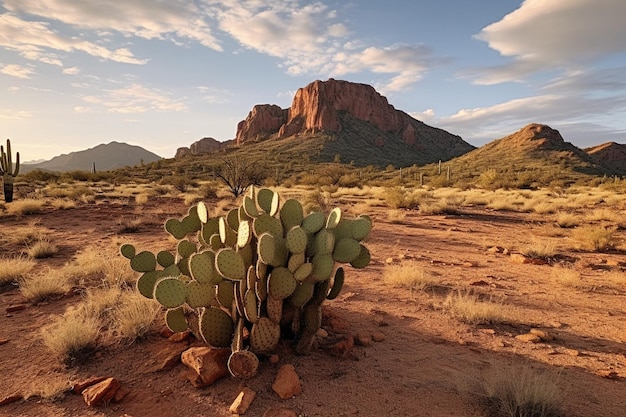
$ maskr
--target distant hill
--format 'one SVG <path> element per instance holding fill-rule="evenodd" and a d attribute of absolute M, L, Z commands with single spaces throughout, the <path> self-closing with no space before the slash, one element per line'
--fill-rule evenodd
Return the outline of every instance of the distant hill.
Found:
<path fill-rule="evenodd" d="M 613 142 L 610 142 L 584 149 L 584 151 L 595 160 L 621 172 L 622 175 L 626 173 L 626 145 Z"/>
<path fill-rule="evenodd" d="M 266 104 L 255 105 L 246 118 L 239 123 L 234 141 L 223 145 L 212 140 L 206 140 L 211 146 L 205 147 L 207 154 L 238 148 L 243 150 L 247 147 L 262 148 L 284 147 L 284 156 L 291 159 L 305 157 L 318 162 L 331 162 L 339 155 L 341 161 L 350 162 L 357 166 L 374 165 L 383 167 L 389 165 L 400 167 L 435 162 L 441 160 L 445 161 L 475 149 L 460 137 L 441 129 L 429 126 L 390 105 L 385 97 L 376 92 L 372 86 L 340 80 L 330 79 L 326 81 L 314 81 L 296 92 L 290 108 L 283 109 L 276 105 Z M 197 143 L 191 146 L 191 152 L 184 148 L 178 149 L 177 158 L 203 153 Z M 299 148 L 299 153 L 295 155 L 294 150 Z"/>
<path fill-rule="evenodd" d="M 141 147 L 113 141 L 107 144 L 103 144 L 81 151 L 74 152 L 57 156 L 47 161 L 39 163 L 25 165 L 21 167 L 21 171 L 27 172 L 38 169 L 50 171 L 56 171 L 63 172 L 76 170 L 91 171 L 94 163 L 97 171 L 104 171 L 136 165 L 153 162 L 162 159 L 160 156 L 148 151 Z"/>

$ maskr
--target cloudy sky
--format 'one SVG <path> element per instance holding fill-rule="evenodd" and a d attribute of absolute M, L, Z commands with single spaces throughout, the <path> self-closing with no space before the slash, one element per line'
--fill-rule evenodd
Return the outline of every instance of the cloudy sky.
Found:
<path fill-rule="evenodd" d="M 477 146 L 514 132 L 530 122 L 544 123 L 559 130 L 566 140 L 583 147 L 611 141 L 626 142 L 626 1 L 622 0 L 351 0 L 82 0 L 0 0 L 0 139 L 11 138 L 13 147 L 28 161 L 84 149 L 115 140 L 138 145 L 167 158 L 173 156 L 176 149 L 208 136 L 224 141 L 235 136 L 237 123 L 245 118 L 254 105 L 266 103 L 289 107 L 295 91 L 315 80 L 333 78 L 373 85 L 392 105 L 433 126 L 443 128 Z"/>

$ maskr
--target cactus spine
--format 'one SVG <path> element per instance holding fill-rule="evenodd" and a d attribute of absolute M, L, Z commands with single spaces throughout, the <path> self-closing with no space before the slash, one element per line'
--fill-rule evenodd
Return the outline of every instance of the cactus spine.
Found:
<path fill-rule="evenodd" d="M 7 149 L 5 153 L 3 146 L 0 144 L 0 174 L 2 174 L 3 180 L 5 202 L 9 203 L 13 201 L 13 196 L 14 178 L 19 174 L 20 160 L 19 152 L 16 153 L 16 162 L 13 164 L 11 153 L 11 148 L 10 141 L 8 138 L 6 144 Z"/>

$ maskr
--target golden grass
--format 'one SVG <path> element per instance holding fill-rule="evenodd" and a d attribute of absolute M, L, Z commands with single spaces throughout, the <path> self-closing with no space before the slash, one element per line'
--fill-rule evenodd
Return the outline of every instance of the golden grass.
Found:
<path fill-rule="evenodd" d="M 626 273 L 621 271 L 612 271 L 608 273 L 601 276 L 600 280 L 602 286 L 610 288 L 620 290 L 626 290 Z"/>
<path fill-rule="evenodd" d="M 22 226 L 18 228 L 12 230 L 11 232 L 2 237 L 10 243 L 15 244 L 24 244 L 28 245 L 34 241 L 42 239 L 46 230 L 48 230 L 39 226 L 39 219 L 33 219 L 26 226 Z"/>
<path fill-rule="evenodd" d="M 452 317 L 456 318 L 463 322 L 470 324 L 490 324 L 511 321 L 507 313 L 511 308 L 500 303 L 489 300 L 481 300 L 478 295 L 468 292 L 458 292 L 448 295 L 443 305 Z"/>
<path fill-rule="evenodd" d="M 143 224 L 143 219 L 140 217 L 128 218 L 124 218 L 118 219 L 118 227 L 117 232 L 118 234 L 131 233 L 135 233 L 139 231 L 142 224 Z"/>
<path fill-rule="evenodd" d="M 565 212 L 559 212 L 556 217 L 555 222 L 559 227 L 564 228 L 572 228 L 578 226 L 580 223 L 580 216 L 571 213 Z"/>
<path fill-rule="evenodd" d="M 600 225 L 584 225 L 573 230 L 571 237 L 576 243 L 578 249 L 589 250 L 599 252 L 614 248 L 616 244 L 614 237 L 617 227 L 615 226 L 607 227 Z"/>
<path fill-rule="evenodd" d="M 391 286 L 408 288 L 412 290 L 423 290 L 436 284 L 436 282 L 432 276 L 417 261 L 409 261 L 396 264 L 390 264 L 386 265 L 383 271 L 383 280 Z"/>
<path fill-rule="evenodd" d="M 605 221 L 615 223 L 619 223 L 622 219 L 622 215 L 617 211 L 605 208 L 596 209 L 586 216 L 586 220 L 591 221 Z"/>
<path fill-rule="evenodd" d="M 35 268 L 36 262 L 25 257 L 14 257 L 12 258 L 0 258 L 0 286 L 8 283 L 17 282 L 22 279 Z"/>
<path fill-rule="evenodd" d="M 521 250 L 521 253 L 528 257 L 533 258 L 539 258 L 544 259 L 554 257 L 556 253 L 556 248 L 555 244 L 547 240 L 543 239 L 536 239 L 531 243 L 526 246 L 526 247 Z"/>
<path fill-rule="evenodd" d="M 112 326 L 122 342 L 131 343 L 144 338 L 153 330 L 156 317 L 160 310 L 160 305 L 153 300 L 146 298 L 134 291 L 124 291 L 120 297 L 119 304 L 113 313 L 112 322 Z"/>
<path fill-rule="evenodd" d="M 190 193 L 188 192 L 183 194 L 184 204 L 188 206 L 190 206 L 204 199 L 203 195 L 202 195 L 198 193 Z"/>
<path fill-rule="evenodd" d="M 8 214 L 19 215 L 17 216 L 26 215 L 38 214 L 42 212 L 45 206 L 46 202 L 42 200 L 27 198 L 29 199 L 16 200 L 11 203 L 6 205 L 6 210 Z"/>
<path fill-rule="evenodd" d="M 76 206 L 76 202 L 72 200 L 69 200 L 60 198 L 56 198 L 50 201 L 50 205 L 54 208 L 60 210 L 64 210 L 77 207 Z"/>
<path fill-rule="evenodd" d="M 32 303 L 37 303 L 45 300 L 53 296 L 65 294 L 71 288 L 71 284 L 65 275 L 53 270 L 47 270 L 49 271 L 33 275 L 27 275 L 18 281 L 20 291 L 25 298 Z"/>
<path fill-rule="evenodd" d="M 136 204 L 141 206 L 146 205 L 149 200 L 150 196 L 147 192 L 143 192 L 145 193 L 142 193 L 135 195 L 135 202 Z"/>
<path fill-rule="evenodd" d="M 387 219 L 390 223 L 395 224 L 401 224 L 405 222 L 406 216 L 407 215 L 405 211 L 397 209 L 392 209 L 387 211 Z"/>
<path fill-rule="evenodd" d="M 459 203 L 453 199 L 449 199 L 448 198 L 435 201 L 422 201 L 419 205 L 419 213 L 426 215 L 451 214 L 457 214 L 459 210 Z"/>
<path fill-rule="evenodd" d="M 41 330 L 41 336 L 44 344 L 51 352 L 56 357 L 68 366 L 84 363 L 90 358 L 98 346 L 98 340 L 100 336 L 100 323 L 95 318 L 82 315 L 74 310 L 70 310 L 52 323 Z"/>
<path fill-rule="evenodd" d="M 585 285 L 581 278 L 581 274 L 573 268 L 562 267 L 560 266 L 556 266 L 551 269 L 551 276 L 552 280 L 566 287 L 583 288 Z"/>
<path fill-rule="evenodd" d="M 62 399 L 66 393 L 70 391 L 71 387 L 68 382 L 67 378 L 60 377 L 56 377 L 51 380 L 47 376 L 45 385 L 38 381 L 34 381 L 24 394 L 24 399 L 38 398 L 52 402 L 57 401 Z"/>
<path fill-rule="evenodd" d="M 39 259 L 51 257 L 55 255 L 58 251 L 58 247 L 47 239 L 43 239 L 36 241 L 29 246 L 27 252 L 28 256 L 32 258 Z"/>

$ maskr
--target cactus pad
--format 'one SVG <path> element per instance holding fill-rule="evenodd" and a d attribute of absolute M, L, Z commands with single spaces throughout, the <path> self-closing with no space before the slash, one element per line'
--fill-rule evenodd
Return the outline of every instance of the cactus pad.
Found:
<path fill-rule="evenodd" d="M 217 234 L 219 236 L 219 220 L 216 218 L 210 218 L 202 225 L 202 229 L 201 231 L 202 235 L 202 239 L 207 243 L 209 243 L 212 236 Z"/>
<path fill-rule="evenodd" d="M 314 282 L 303 282 L 298 284 L 297 288 L 289 298 L 289 301 L 293 306 L 301 308 L 312 298 L 314 290 Z"/>
<path fill-rule="evenodd" d="M 362 269 L 366 267 L 370 263 L 371 257 L 369 250 L 364 246 L 360 244 L 360 252 L 357 258 L 356 258 L 350 262 L 351 266 L 357 269 Z"/>
<path fill-rule="evenodd" d="M 252 351 L 256 353 L 267 353 L 272 351 L 278 343 L 280 338 L 280 325 L 265 317 L 261 317 L 252 327 L 250 334 L 250 346 Z"/>
<path fill-rule="evenodd" d="M 188 324 L 182 307 L 178 307 L 178 308 L 166 310 L 165 317 L 166 326 L 173 332 L 185 332 L 188 328 Z"/>
<path fill-rule="evenodd" d="M 268 213 L 263 213 L 253 220 L 253 227 L 254 233 L 257 238 L 264 233 L 268 232 L 272 234 L 273 236 L 282 238 L 284 231 L 283 226 L 280 220 L 267 214 Z"/>
<path fill-rule="evenodd" d="M 318 254 L 313 257 L 312 262 L 313 266 L 313 270 L 311 274 L 312 278 L 317 282 L 328 280 L 332 274 L 334 266 L 334 261 L 331 255 L 325 254 Z"/>
<path fill-rule="evenodd" d="M 177 251 L 179 255 L 183 258 L 188 258 L 197 251 L 197 247 L 196 244 L 192 243 L 191 241 L 184 239 L 186 240 L 180 240 L 177 245 Z"/>
<path fill-rule="evenodd" d="M 197 209 L 196 209 L 198 217 L 198 218 L 202 224 L 208 223 L 207 222 L 209 218 L 207 208 L 204 202 L 199 202 L 197 205 Z"/>
<path fill-rule="evenodd" d="M 343 238 L 337 242 L 333 252 L 333 259 L 338 262 L 347 263 L 351 262 L 357 258 L 360 254 L 361 250 L 361 246 L 357 240 L 350 238 Z"/>
<path fill-rule="evenodd" d="M 291 295 L 295 289 L 297 284 L 293 274 L 285 267 L 278 267 L 273 269 L 268 278 L 268 294 L 275 298 L 283 299 Z"/>
<path fill-rule="evenodd" d="M 239 224 L 239 210 L 236 208 L 232 208 L 234 209 L 229 210 L 226 217 L 226 221 L 229 227 L 234 231 L 238 230 Z"/>
<path fill-rule="evenodd" d="M 128 259 L 132 259 L 136 254 L 136 250 L 134 246 L 131 244 L 122 244 L 120 248 L 120 253 L 125 257 Z"/>
<path fill-rule="evenodd" d="M 199 327 L 200 334 L 207 344 L 217 348 L 228 347 L 230 346 L 234 331 L 234 325 L 230 316 L 223 310 L 213 307 L 209 307 L 204 309 L 200 316 Z"/>
<path fill-rule="evenodd" d="M 292 227 L 301 225 L 304 218 L 303 212 L 303 208 L 301 204 L 298 200 L 293 199 L 289 199 L 284 202 L 280 210 L 279 216 L 286 230 L 290 230 Z"/>
<path fill-rule="evenodd" d="M 140 294 L 147 298 L 153 298 L 154 288 L 158 279 L 162 276 L 156 271 L 150 271 L 142 274 L 138 279 L 136 283 L 136 287 Z"/>
<path fill-rule="evenodd" d="M 166 268 L 175 263 L 175 259 L 174 255 L 170 252 L 166 250 L 165 250 L 158 252 L 156 256 L 157 263 L 163 267 Z"/>
<path fill-rule="evenodd" d="M 332 253 L 334 248 L 335 242 L 335 238 L 332 232 L 327 229 L 321 229 L 315 236 L 314 244 L 313 249 L 315 254 L 328 254 Z"/>
<path fill-rule="evenodd" d="M 258 190 L 256 197 L 257 204 L 259 208 L 271 216 L 274 216 L 278 210 L 279 198 L 278 194 L 267 188 L 262 189 Z"/>
<path fill-rule="evenodd" d="M 301 282 L 305 280 L 312 274 L 313 270 L 313 264 L 308 262 L 299 266 L 297 270 L 294 273 L 294 277 L 297 281 Z"/>
<path fill-rule="evenodd" d="M 372 228 L 372 224 L 370 219 L 366 217 L 361 216 L 353 220 L 352 227 L 352 238 L 358 241 L 361 241 L 366 238 L 369 234 Z"/>
<path fill-rule="evenodd" d="M 273 297 L 269 295 L 266 299 L 266 309 L 267 315 L 269 319 L 276 323 L 280 323 L 282 317 L 283 309 L 283 299 Z"/>
<path fill-rule="evenodd" d="M 334 229 L 339 223 L 341 219 L 341 210 L 339 207 L 335 207 L 329 214 L 326 224 L 326 228 L 329 229 Z"/>
<path fill-rule="evenodd" d="M 307 234 L 301 226 L 295 226 L 288 230 L 285 240 L 285 243 L 288 250 L 292 253 L 304 253 L 306 249 L 308 240 Z"/>
<path fill-rule="evenodd" d="M 228 224 L 225 218 L 221 217 L 218 219 L 219 233 L 220 239 L 223 244 L 228 247 L 233 247 L 236 243 L 237 240 L 236 233 Z"/>
<path fill-rule="evenodd" d="M 249 322 L 254 323 L 258 320 L 258 302 L 256 294 L 254 289 L 248 289 L 245 293 L 243 299 L 243 305 L 244 315 Z"/>
<path fill-rule="evenodd" d="M 230 248 L 223 248 L 216 253 L 215 260 L 216 270 L 224 277 L 231 280 L 243 280 L 246 276 L 246 267 L 241 254 Z"/>
<path fill-rule="evenodd" d="M 249 220 L 244 220 L 239 222 L 237 237 L 237 248 L 241 248 L 247 245 L 251 242 L 252 237 L 252 233 Z"/>
<path fill-rule="evenodd" d="M 288 268 L 290 272 L 295 273 L 295 272 L 301 265 L 305 263 L 306 258 L 304 253 L 295 253 L 290 255 L 287 265 L 287 269 Z"/>
<path fill-rule="evenodd" d="M 197 281 L 192 281 L 187 284 L 186 302 L 191 308 L 206 307 L 210 306 L 215 298 L 215 286 L 211 284 L 207 283 L 201 283 Z"/>
<path fill-rule="evenodd" d="M 183 239 L 186 235 L 186 231 L 182 224 L 180 220 L 173 218 L 171 218 L 166 221 L 164 226 L 166 231 L 176 239 L 178 240 Z"/>
<path fill-rule="evenodd" d="M 343 285 L 344 281 L 345 274 L 343 268 L 339 266 L 335 272 L 335 274 L 332 287 L 326 298 L 329 300 L 335 299 L 339 294 Z"/>
<path fill-rule="evenodd" d="M 250 218 L 254 218 L 258 217 L 260 213 L 259 213 L 255 200 L 248 196 L 244 196 L 242 206 L 245 212 Z"/>
<path fill-rule="evenodd" d="M 258 371 L 259 361 L 258 357 L 252 352 L 248 350 L 232 351 L 227 363 L 230 374 L 236 378 L 247 379 L 254 377 Z"/>
<path fill-rule="evenodd" d="M 324 227 L 325 219 L 325 215 L 321 212 L 313 212 L 304 218 L 302 222 L 302 227 L 307 233 L 311 234 L 315 234 Z"/>
<path fill-rule="evenodd" d="M 219 303 L 223 308 L 230 309 L 233 303 L 234 299 L 234 283 L 231 281 L 223 280 L 217 284 L 216 289 L 216 297 Z"/>
<path fill-rule="evenodd" d="M 184 282 L 176 278 L 165 277 L 159 280 L 155 285 L 153 297 L 162 305 L 167 308 L 175 308 L 180 306 L 185 302 L 187 290 Z"/>
<path fill-rule="evenodd" d="M 142 251 L 134 256 L 130 261 L 130 265 L 133 270 L 137 272 L 145 272 L 154 271 L 156 268 L 156 259 L 155 255 L 151 252 L 147 251 Z"/>
<path fill-rule="evenodd" d="M 193 254 L 189 260 L 189 267 L 191 275 L 195 280 L 201 283 L 217 284 L 223 278 L 217 272 L 215 268 L 215 254 L 209 250 L 205 250 L 205 251 Z"/>

